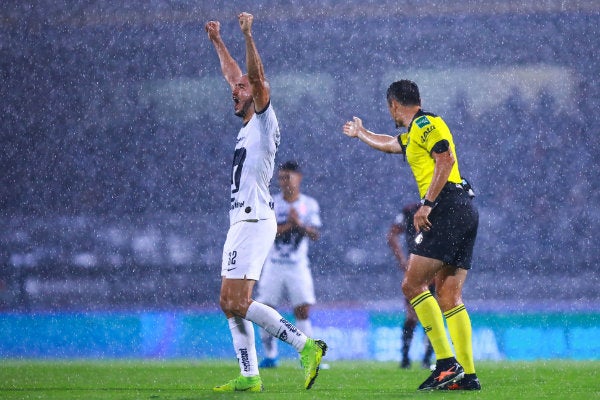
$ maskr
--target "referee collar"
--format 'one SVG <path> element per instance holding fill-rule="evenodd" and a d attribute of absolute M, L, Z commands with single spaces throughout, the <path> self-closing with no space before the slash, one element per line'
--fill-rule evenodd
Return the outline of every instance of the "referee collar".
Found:
<path fill-rule="evenodd" d="M 413 122 L 418 118 L 424 115 L 426 115 L 429 113 L 426 113 L 420 108 L 414 116 L 409 125 L 407 129 L 407 132 L 411 132 L 410 131 L 412 127 Z"/>

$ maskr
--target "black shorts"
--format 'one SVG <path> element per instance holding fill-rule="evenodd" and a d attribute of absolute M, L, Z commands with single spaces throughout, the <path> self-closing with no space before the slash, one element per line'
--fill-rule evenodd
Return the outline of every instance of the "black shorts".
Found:
<path fill-rule="evenodd" d="M 478 212 L 467 192 L 463 188 L 452 183 L 446 184 L 438 197 L 438 203 L 432 210 L 429 217 L 432 226 L 429 231 L 422 231 L 415 239 L 414 254 L 442 261 L 447 264 L 465 269 L 471 269 L 472 255 L 478 227 Z"/>

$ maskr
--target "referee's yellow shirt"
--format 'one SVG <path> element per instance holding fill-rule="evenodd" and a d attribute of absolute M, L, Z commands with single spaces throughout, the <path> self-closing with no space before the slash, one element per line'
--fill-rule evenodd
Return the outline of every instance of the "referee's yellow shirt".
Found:
<path fill-rule="evenodd" d="M 454 157 L 455 161 L 447 182 L 458 183 L 462 182 L 452 135 L 448 127 L 441 117 L 428 113 L 426 113 L 420 110 L 415 116 L 409 127 L 408 132 L 400 135 L 398 139 L 404 150 L 407 162 L 410 166 L 418 186 L 420 197 L 424 197 L 431 183 L 435 166 L 435 161 L 431 155 L 431 152 L 435 144 L 443 140 L 448 140 L 450 150 Z"/>

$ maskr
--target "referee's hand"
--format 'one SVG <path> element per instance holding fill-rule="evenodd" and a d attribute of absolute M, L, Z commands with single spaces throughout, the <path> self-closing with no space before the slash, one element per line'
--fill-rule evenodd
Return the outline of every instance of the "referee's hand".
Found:
<path fill-rule="evenodd" d="M 360 130 L 363 129 L 362 123 L 361 119 L 357 117 L 353 117 L 353 121 L 347 121 L 344 125 L 342 129 L 343 132 L 346 136 L 351 137 L 357 137 L 359 133 Z"/>
<path fill-rule="evenodd" d="M 417 232 L 424 231 L 429 231 L 432 225 L 428 218 L 429 215 L 432 209 L 430 206 L 422 205 L 417 211 L 414 216 L 414 220 L 413 220 L 415 228 Z"/>

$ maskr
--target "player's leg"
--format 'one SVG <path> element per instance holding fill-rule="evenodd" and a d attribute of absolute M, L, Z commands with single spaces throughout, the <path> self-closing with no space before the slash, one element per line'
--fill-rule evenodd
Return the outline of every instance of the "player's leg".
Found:
<path fill-rule="evenodd" d="M 262 381 L 259 375 L 258 365 L 255 345 L 254 328 L 251 322 L 239 315 L 247 308 L 255 281 L 244 279 L 231 279 L 223 278 L 221 288 L 220 301 L 221 307 L 227 318 L 235 352 L 239 363 L 240 371 L 240 376 L 222 385 L 215 387 L 214 391 L 221 392 L 244 391 L 258 392 L 262 390 Z"/>
<path fill-rule="evenodd" d="M 438 303 L 428 289 L 428 284 L 438 271 L 444 264 L 440 261 L 412 254 L 411 254 L 409 260 L 409 264 L 402 283 L 402 289 L 407 299 L 410 299 L 410 303 L 414 309 L 432 344 L 437 358 L 440 359 L 448 358 L 453 356 L 451 348 L 446 336 L 441 310 Z"/>
<path fill-rule="evenodd" d="M 310 318 L 310 314 L 311 306 L 316 303 L 316 297 L 314 287 L 314 283 L 311 271 L 308 264 L 301 263 L 287 269 L 285 275 L 285 285 L 287 289 L 291 303 L 294 308 L 294 314 L 296 326 L 308 336 L 312 338 L 312 322 Z"/>
<path fill-rule="evenodd" d="M 439 304 L 428 289 L 429 284 L 436 274 L 443 267 L 443 262 L 438 260 L 413 254 L 410 254 L 408 268 L 405 274 L 402 286 L 403 291 L 413 307 L 433 347 L 436 357 L 436 368 L 428 379 L 420 385 L 419 390 L 428 390 L 443 387 L 456 380 L 461 378 L 464 372 L 461 366 L 456 361 L 446 334 L 441 310 Z"/>
<path fill-rule="evenodd" d="M 305 374 L 304 385 L 307 390 L 311 388 L 317 376 L 322 357 L 328 348 L 324 342 L 307 338 L 305 334 L 284 318 L 274 309 L 266 305 L 251 299 L 253 283 L 248 293 L 243 293 L 227 290 L 221 300 L 221 307 L 227 316 L 234 316 L 241 317 L 258 325 L 272 335 L 294 347 L 306 361 L 304 365 Z M 277 224 L 274 219 L 251 222 L 244 221 L 232 226 L 227 236 L 221 271 L 221 275 L 229 279 L 255 281 L 259 279 L 265 261 L 273 243 L 277 229 Z M 254 349 L 252 361 L 256 358 L 256 349 Z M 235 263 L 230 259 L 235 252 Z M 230 261 L 226 260 L 229 255 Z"/>
<path fill-rule="evenodd" d="M 280 298 L 274 295 L 274 290 L 270 292 L 270 286 L 276 287 L 283 292 L 286 280 L 285 276 L 285 271 L 280 265 L 276 274 L 262 274 L 260 278 L 265 280 L 259 284 L 262 291 L 257 298 L 257 300 L 251 302 L 245 314 L 245 318 L 257 324 L 273 337 L 283 341 L 291 345 L 300 353 L 307 342 L 307 336 L 293 324 L 282 317 L 280 313 L 273 308 L 258 299 L 265 300 L 270 303 L 275 301 L 279 302 Z M 272 275 L 278 275 L 276 278 Z"/>
<path fill-rule="evenodd" d="M 405 319 L 402 330 L 402 345 L 401 349 L 402 357 L 400 364 L 400 368 L 410 368 L 411 364 L 409 356 L 409 352 L 411 343 L 414 335 L 414 331 L 418 322 L 418 317 L 410 303 L 406 298 L 405 311 Z"/>
<path fill-rule="evenodd" d="M 269 259 L 264 265 L 258 286 L 258 294 L 256 298 L 257 302 L 265 304 L 274 309 L 281 301 L 284 289 L 284 274 L 281 273 L 281 265 L 273 264 Z M 259 368 L 275 368 L 278 364 L 278 342 L 280 341 L 264 329 L 260 328 L 260 335 L 265 357 L 259 364 Z"/>
<path fill-rule="evenodd" d="M 432 368 L 431 365 L 431 359 L 434 353 L 432 345 L 427 336 L 425 336 L 424 341 L 425 341 L 424 345 L 425 349 L 422 361 L 422 366 L 424 369 L 428 369 Z M 429 285 L 429 290 L 434 296 L 436 292 L 434 283 L 433 283 Z M 436 297 L 437 299 L 437 294 Z"/>
<path fill-rule="evenodd" d="M 303 331 L 307 336 L 312 337 L 312 322 L 310 318 L 310 312 L 311 306 L 315 304 L 316 300 L 312 275 L 308 263 L 298 263 L 286 270 L 285 277 L 285 283 L 289 296 L 290 301 L 294 308 L 294 315 L 297 327 Z M 326 354 L 327 346 L 323 341 L 316 341 L 313 350 L 300 352 L 301 363 L 310 382 L 305 383 L 309 389 L 316 377 L 320 368 L 329 368 L 328 364 L 321 364 L 321 357 Z"/>
<path fill-rule="evenodd" d="M 426 335 L 425 338 L 425 348 L 424 355 L 422 361 L 422 368 L 427 369 L 431 368 L 431 357 L 432 357 L 434 353 L 433 348 L 429 340 Z"/>
<path fill-rule="evenodd" d="M 440 306 L 443 311 L 455 351 L 458 362 L 463 366 L 465 374 L 462 380 L 447 387 L 451 389 L 480 390 L 480 385 L 476 375 L 473 357 L 472 342 L 472 329 L 469 315 L 462 300 L 462 290 L 467 274 L 467 270 L 446 265 L 438 274 L 436 278 L 436 287 Z"/>
<path fill-rule="evenodd" d="M 318 373 L 322 357 L 326 354 L 327 346 L 322 340 L 314 340 L 308 337 L 294 325 L 282 317 L 276 310 L 261 303 L 253 301 L 248 308 L 245 318 L 255 323 L 260 326 L 273 336 L 289 344 L 297 350 L 300 354 L 305 373 L 305 380 L 304 385 L 306 389 L 310 389 L 314 383 Z"/>
<path fill-rule="evenodd" d="M 261 342 L 263 346 L 264 353 L 264 357 L 259 364 L 259 368 L 276 368 L 278 365 L 278 339 L 274 337 L 268 332 L 264 329 L 260 327 L 260 334 Z"/>
<path fill-rule="evenodd" d="M 467 271 L 471 265 L 473 250 L 477 234 L 478 220 L 478 212 L 470 199 L 466 195 L 464 191 L 459 191 L 455 202 L 454 211 L 451 215 L 454 220 L 452 223 L 455 229 L 450 230 L 451 242 L 456 243 L 452 262 L 447 263 L 456 266 L 461 266 L 457 268 L 446 265 L 440 273 L 438 281 L 444 286 L 437 290 L 440 297 L 439 301 L 445 316 L 449 332 L 454 345 L 458 361 L 463 365 L 465 372 L 464 378 L 448 387 L 448 389 L 459 390 L 480 390 L 481 386 L 477 378 L 473 361 L 472 340 L 472 329 L 470 319 L 462 300 L 462 289 L 467 275 Z"/>
<path fill-rule="evenodd" d="M 308 338 L 292 324 L 283 318 L 276 310 L 263 304 L 250 299 L 254 281 L 246 279 L 228 279 L 224 278 L 221 291 L 221 306 L 228 319 L 234 345 L 240 366 L 241 376 L 223 385 L 214 388 L 215 391 L 262 391 L 262 383 L 258 371 L 256 352 L 254 344 L 254 331 L 250 321 L 254 322 L 272 335 L 293 346 L 301 355 L 305 372 L 305 388 L 310 389 L 316 379 L 322 356 L 325 354 L 327 347 L 325 343 Z"/>
<path fill-rule="evenodd" d="M 312 322 L 310 318 L 310 310 L 311 304 L 300 304 L 302 305 L 295 306 L 293 310 L 296 324 L 296 326 L 308 336 L 312 336 Z"/>
<path fill-rule="evenodd" d="M 274 219 L 254 221 L 244 221 L 232 226 L 227 236 L 222 263 L 222 272 L 223 280 L 220 303 L 222 309 L 228 318 L 238 316 L 255 323 L 274 336 L 290 344 L 300 352 L 303 348 L 307 340 L 306 336 L 284 318 L 274 309 L 260 302 L 252 300 L 252 292 L 256 281 L 260 278 L 263 266 L 270 250 L 276 234 L 276 223 Z"/>
<path fill-rule="evenodd" d="M 228 320 L 233 342 L 240 368 L 240 377 L 214 388 L 217 392 L 244 391 L 262 391 L 262 383 L 260 379 L 254 337 L 254 328 L 251 321 L 244 319 L 252 300 L 252 293 L 256 282 L 260 276 L 262 267 L 275 236 L 276 224 L 273 219 L 255 222 L 244 221 L 233 225 L 229 229 L 223 250 L 221 269 L 222 282 L 220 296 L 220 306 Z"/>

